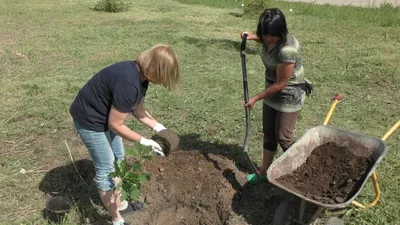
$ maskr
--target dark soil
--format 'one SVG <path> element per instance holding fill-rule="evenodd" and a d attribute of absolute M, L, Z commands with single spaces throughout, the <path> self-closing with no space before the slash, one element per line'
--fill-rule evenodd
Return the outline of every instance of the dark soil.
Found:
<path fill-rule="evenodd" d="M 162 148 L 165 155 L 168 156 L 172 151 L 176 151 L 179 145 L 179 137 L 174 133 L 167 129 L 159 132 L 156 135 L 152 136 L 152 139 L 158 143 L 159 143 Z"/>
<path fill-rule="evenodd" d="M 330 142 L 316 148 L 309 157 L 306 162 L 291 174 L 280 177 L 277 181 L 289 188 L 294 189 L 306 196 L 317 201 L 328 204 L 343 203 L 353 196 L 359 189 L 372 165 L 372 159 L 365 157 L 360 157 L 353 154 L 347 148 L 338 146 L 334 143 Z"/>
<path fill-rule="evenodd" d="M 208 225 L 218 225 L 226 224 L 232 212 L 232 200 L 236 192 L 229 181 L 231 176 L 241 180 L 244 184 L 244 174 L 240 172 L 230 160 L 223 156 L 214 155 L 210 154 L 205 156 L 198 151 L 180 151 L 178 152 L 173 152 L 167 157 L 157 157 L 152 160 L 145 163 L 145 168 L 152 176 L 150 181 L 142 186 L 142 195 L 146 204 L 145 215 L 135 215 L 131 217 L 135 224 L 150 225 L 190 225 L 195 224 Z"/>

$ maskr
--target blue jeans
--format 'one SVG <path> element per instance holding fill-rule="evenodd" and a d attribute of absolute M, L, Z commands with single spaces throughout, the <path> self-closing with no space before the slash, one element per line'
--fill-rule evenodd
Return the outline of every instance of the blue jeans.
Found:
<path fill-rule="evenodd" d="M 109 173 L 115 171 L 114 162 L 116 160 L 123 160 L 125 155 L 123 143 L 122 138 L 111 131 L 101 132 L 93 131 L 83 128 L 81 124 L 74 120 L 74 125 L 82 140 L 88 150 L 90 154 L 95 168 L 96 176 L 96 184 L 98 188 L 102 191 L 108 191 L 112 190 L 116 186 L 113 180 L 109 178 Z"/>

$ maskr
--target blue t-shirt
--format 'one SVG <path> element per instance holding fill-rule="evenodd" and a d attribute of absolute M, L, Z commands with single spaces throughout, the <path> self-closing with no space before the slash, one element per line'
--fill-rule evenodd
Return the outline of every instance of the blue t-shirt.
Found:
<path fill-rule="evenodd" d="M 140 74 L 136 66 L 136 61 L 122 61 L 109 66 L 103 69 L 96 74 L 81 88 L 71 106 L 70 107 L 70 112 L 71 116 L 87 129 L 100 132 L 109 130 L 108 123 L 108 118 L 111 107 L 112 106 L 119 111 L 125 113 L 129 113 L 135 110 L 137 106 L 145 95 L 148 87 L 148 80 L 142 83 L 140 80 Z"/>

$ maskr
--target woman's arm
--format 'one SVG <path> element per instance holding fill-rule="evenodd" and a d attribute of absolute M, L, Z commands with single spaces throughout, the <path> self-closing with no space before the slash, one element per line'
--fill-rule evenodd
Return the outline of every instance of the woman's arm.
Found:
<path fill-rule="evenodd" d="M 111 108 L 108 119 L 108 125 L 111 130 L 123 138 L 127 140 L 135 142 L 139 142 L 142 138 L 142 136 L 128 128 L 124 123 L 128 115 L 128 113 L 124 113 L 120 112 L 113 107 L 111 107 Z"/>
<path fill-rule="evenodd" d="M 245 104 L 246 107 L 250 107 L 251 110 L 254 106 L 254 104 L 258 101 L 271 96 L 276 93 L 282 91 L 287 85 L 287 84 L 293 73 L 294 67 L 294 63 L 281 63 L 277 65 L 277 81 L 267 88 L 253 97 L 249 100 L 248 104 Z"/>
<path fill-rule="evenodd" d="M 128 113 L 122 113 L 112 107 L 110 111 L 108 124 L 110 129 L 118 135 L 127 140 L 135 142 L 139 142 L 142 145 L 147 146 L 151 146 L 153 151 L 160 155 L 165 157 L 165 155 L 162 150 L 161 146 L 156 142 L 153 140 L 145 138 L 141 135 L 135 132 L 130 129 L 125 125 L 124 126 L 124 122 L 128 115 Z"/>
<path fill-rule="evenodd" d="M 163 129 L 167 129 L 164 126 L 159 123 L 150 115 L 148 111 L 144 109 L 143 104 L 144 100 L 142 100 L 139 104 L 135 111 L 131 114 L 143 124 L 157 132 L 158 132 Z"/>
<path fill-rule="evenodd" d="M 243 37 L 243 35 L 246 34 L 248 35 L 247 40 L 253 40 L 257 42 L 262 43 L 262 42 L 257 35 L 254 34 L 250 32 L 244 31 L 246 32 L 242 32 L 241 37 L 242 39 Z"/>

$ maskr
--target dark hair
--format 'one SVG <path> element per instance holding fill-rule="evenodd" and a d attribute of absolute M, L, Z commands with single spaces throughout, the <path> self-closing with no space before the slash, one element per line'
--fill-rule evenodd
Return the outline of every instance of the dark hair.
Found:
<path fill-rule="evenodd" d="M 264 11 L 264 12 L 260 14 L 256 34 L 263 43 L 262 35 L 268 35 L 280 37 L 284 44 L 286 42 L 287 38 L 288 31 L 285 17 L 283 13 L 277 8 L 269 8 Z"/>

